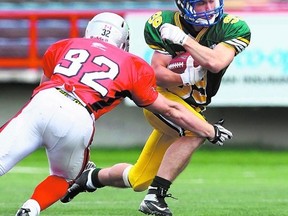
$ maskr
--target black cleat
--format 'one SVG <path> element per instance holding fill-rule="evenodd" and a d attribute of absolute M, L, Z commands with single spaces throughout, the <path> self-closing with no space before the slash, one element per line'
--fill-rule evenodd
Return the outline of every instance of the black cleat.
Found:
<path fill-rule="evenodd" d="M 148 193 L 145 197 L 141 203 L 138 210 L 145 214 L 149 215 L 164 216 L 172 216 L 172 213 L 169 208 L 167 204 L 164 199 L 166 197 L 171 197 L 171 194 L 166 194 L 167 191 L 162 190 L 159 188 L 155 188 L 150 186 L 149 189 Z"/>
<path fill-rule="evenodd" d="M 29 212 L 30 212 L 32 211 L 28 208 L 20 208 L 17 212 L 15 216 L 30 216 Z"/>

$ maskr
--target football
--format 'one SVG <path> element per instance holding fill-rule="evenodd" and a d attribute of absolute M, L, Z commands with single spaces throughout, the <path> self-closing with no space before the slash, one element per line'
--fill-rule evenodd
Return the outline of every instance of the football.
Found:
<path fill-rule="evenodd" d="M 190 55 L 190 53 L 189 52 L 186 52 L 182 53 L 176 56 L 172 59 L 167 67 L 170 70 L 176 73 L 180 74 L 184 72 L 187 66 L 187 60 Z"/>

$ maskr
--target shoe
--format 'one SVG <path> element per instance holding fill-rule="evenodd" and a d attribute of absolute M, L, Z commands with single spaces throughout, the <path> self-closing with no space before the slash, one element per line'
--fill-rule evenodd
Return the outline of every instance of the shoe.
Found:
<path fill-rule="evenodd" d="M 95 189 L 88 188 L 86 184 L 88 180 L 88 177 L 89 173 L 93 171 L 96 167 L 96 166 L 93 162 L 89 161 L 86 166 L 85 169 L 80 176 L 70 188 L 68 188 L 68 190 L 64 197 L 63 197 L 59 200 L 63 203 L 67 203 L 71 201 L 72 201 L 72 199 L 80 193 L 83 192 L 93 192 L 97 190 Z"/>
<path fill-rule="evenodd" d="M 30 216 L 29 212 L 30 212 L 32 211 L 28 208 L 20 208 L 17 212 L 15 216 Z"/>
<path fill-rule="evenodd" d="M 150 185 L 148 192 L 148 193 L 143 200 L 140 205 L 139 210 L 141 212 L 148 215 L 165 216 L 172 216 L 172 213 L 169 208 L 167 204 L 164 199 L 166 198 L 164 197 L 172 197 L 172 195 L 171 194 L 167 194 L 167 190 L 162 189 L 164 188 L 151 187 Z"/>

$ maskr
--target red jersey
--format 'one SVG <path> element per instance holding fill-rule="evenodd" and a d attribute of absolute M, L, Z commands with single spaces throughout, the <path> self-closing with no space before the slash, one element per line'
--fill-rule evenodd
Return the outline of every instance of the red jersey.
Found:
<path fill-rule="evenodd" d="M 158 95 L 156 88 L 156 80 L 154 72 L 150 65 L 142 59 L 130 53 L 124 51 L 114 46 L 96 39 L 78 38 L 73 38 L 56 42 L 49 47 L 43 57 L 43 67 L 44 73 L 50 80 L 43 83 L 33 91 L 33 95 L 42 90 L 53 87 L 60 87 L 64 85 L 69 86 L 70 90 L 75 94 L 87 105 L 93 108 L 93 112 L 96 119 L 116 106 L 127 96 L 134 101 L 137 106 L 144 107 L 153 103 L 156 99 Z"/>

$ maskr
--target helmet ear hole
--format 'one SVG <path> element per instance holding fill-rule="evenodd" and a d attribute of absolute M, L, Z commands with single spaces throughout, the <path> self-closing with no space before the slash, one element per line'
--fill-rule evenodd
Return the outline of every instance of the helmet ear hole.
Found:
<path fill-rule="evenodd" d="M 89 22 L 86 28 L 85 34 L 85 38 L 97 38 L 105 42 L 109 43 L 118 47 L 126 51 L 128 51 L 127 46 L 129 49 L 129 37 L 130 33 L 129 31 L 129 27 L 125 20 L 120 16 L 118 14 L 107 12 L 97 14 L 93 19 L 92 18 Z"/>
<path fill-rule="evenodd" d="M 223 9 L 224 7 L 223 0 L 215 0 L 215 5 L 214 9 L 205 11 L 197 12 L 196 13 L 195 7 L 197 7 L 197 4 L 203 2 L 203 0 L 175 0 L 176 5 L 184 19 L 189 23 L 193 25 L 199 26 L 208 27 L 215 24 L 219 22 L 219 21 L 223 16 Z"/>

